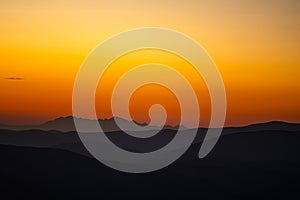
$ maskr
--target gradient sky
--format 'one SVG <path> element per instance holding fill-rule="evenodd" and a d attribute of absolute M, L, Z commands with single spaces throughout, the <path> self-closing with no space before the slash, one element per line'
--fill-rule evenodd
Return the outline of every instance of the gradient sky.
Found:
<path fill-rule="evenodd" d="M 189 0 L 185 1 L 157 0 L 147 1 L 143 0 L 97 1 L 89 0 L 85 1 L 73 0 L 62 1 L 56 0 L 50 1 L 28 0 L 8 0 L 0 2 L 0 123 L 9 124 L 37 124 L 57 117 L 71 115 L 72 89 L 75 76 L 81 64 L 90 51 L 107 38 L 120 32 L 135 28 L 152 26 L 170 28 L 181 32 L 193 38 L 205 47 L 217 65 L 223 77 L 227 93 L 228 107 L 226 125 L 238 125 L 275 120 L 282 120 L 292 122 L 300 122 L 300 85 L 298 80 L 300 73 L 300 1 L 292 0 L 209 0 Z M 172 102 L 167 109 L 170 113 L 169 123 L 177 124 L 178 112 L 176 99 L 164 88 L 152 85 L 140 89 L 140 93 L 135 94 L 130 108 L 134 117 L 141 121 L 147 121 L 146 106 L 159 100 L 165 105 L 163 94 L 168 99 L 167 103 Z M 185 64 L 174 56 L 159 52 L 136 52 L 117 61 L 114 65 L 124 67 L 130 64 L 143 63 L 155 58 L 161 62 L 174 65 L 182 69 Z M 201 107 L 204 121 L 208 119 L 209 113 L 209 100 L 200 78 L 199 82 L 192 82 L 202 103 Z M 103 118 L 111 118 L 109 108 L 97 106 L 98 115 Z M 108 71 L 107 80 L 112 87 L 114 80 Z M 122 73 L 118 70 L 109 72 L 117 78 Z M 109 86 L 106 92 L 100 88 L 97 97 L 103 92 L 109 93 Z M 184 69 L 182 73 L 188 75 L 190 71 Z M 107 101 L 110 97 L 101 97 Z"/>

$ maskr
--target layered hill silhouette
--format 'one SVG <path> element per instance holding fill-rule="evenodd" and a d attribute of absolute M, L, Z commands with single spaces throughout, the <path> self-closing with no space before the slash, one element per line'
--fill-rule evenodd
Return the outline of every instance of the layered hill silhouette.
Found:
<path fill-rule="evenodd" d="M 202 199 L 295 199 L 299 199 L 300 161 L 300 125 L 281 122 L 272 122 L 242 127 L 225 128 L 217 144 L 210 154 L 204 159 L 198 159 L 198 153 L 207 129 L 199 129 L 196 137 L 192 145 L 179 160 L 162 170 L 145 174 L 129 174 L 116 171 L 105 166 L 93 158 L 84 147 L 75 131 L 65 132 L 54 130 L 47 131 L 43 130 L 12 130 L 4 129 L 0 130 L 0 156 L 1 160 L 0 171 L 0 185 L 3 196 L 8 196 L 10 200 L 14 198 L 63 199 L 127 198 L 132 199 L 139 198 L 164 199 L 175 198 Z M 143 152 L 152 151 L 168 143 L 176 133 L 176 130 L 168 129 L 162 129 L 158 136 L 145 141 L 132 137 L 125 137 L 123 131 L 113 131 L 106 134 L 110 139 L 121 148 L 136 152 Z M 188 135 L 189 130 L 185 130 Z"/>
<path fill-rule="evenodd" d="M 105 166 L 96 160 L 67 151 L 47 148 L 17 147 L 0 145 L 1 160 L 0 171 L 1 180 L 0 178 L 1 195 L 13 199 L 104 199 L 108 198 L 137 199 L 168 199 L 172 198 L 179 199 L 277 199 L 299 199 L 299 183 L 300 175 L 299 171 L 300 163 L 297 161 L 289 161 L 275 160 L 256 162 L 248 162 L 236 160 L 214 158 L 210 157 L 204 159 L 180 160 L 168 167 L 156 172 L 144 174 L 129 174 L 118 172 Z"/>
<path fill-rule="evenodd" d="M 282 122 L 270 122 L 266 123 L 256 124 L 243 127 L 228 127 L 223 129 L 221 137 L 219 141 L 211 155 L 218 157 L 243 160 L 261 160 L 284 159 L 288 158 L 293 160 L 300 158 L 300 124 L 294 124 Z M 60 129 L 71 124 L 72 118 L 67 118 L 60 118 L 56 120 L 48 122 L 40 126 L 48 127 L 49 131 L 36 129 L 20 130 L 0 129 L 0 144 L 9 145 L 35 147 L 43 147 L 67 150 L 87 156 L 91 156 L 84 147 L 75 131 L 64 132 L 60 130 L 55 130 L 56 124 Z M 177 133 L 176 128 L 164 128 L 157 134 L 149 138 L 141 138 L 130 136 L 116 128 L 116 124 L 111 123 L 111 120 L 106 120 L 107 126 L 113 124 L 113 128 L 107 128 L 110 132 L 105 133 L 108 138 L 119 147 L 134 152 L 142 153 L 154 151 L 164 146 L 170 142 Z M 195 139 L 191 148 L 201 145 L 205 136 L 207 128 L 199 128 Z M 195 149 L 194 154 L 186 157 L 194 157 L 198 154 Z M 184 132 L 189 135 L 190 130 L 186 129 Z M 153 129 L 158 127 L 149 127 Z M 138 135 L 140 132 L 134 132 Z M 125 123 L 130 123 L 124 120 Z"/>
<path fill-rule="evenodd" d="M 74 120 L 74 116 L 68 116 L 66 117 L 60 117 L 56 119 L 47 121 L 47 122 L 37 125 L 10 125 L 0 124 L 0 129 L 13 130 L 30 130 L 34 129 L 46 131 L 54 130 L 63 132 L 67 132 L 76 131 Z M 272 122 L 259 123 L 241 127 L 226 127 L 226 131 L 231 132 L 241 131 L 244 132 L 254 131 L 269 130 L 273 130 L 296 131 L 300 131 L 300 124 L 283 122 L 281 121 L 270 121 Z M 140 124 L 134 121 L 129 121 L 125 119 L 118 117 L 107 119 L 99 119 L 98 121 L 103 131 L 108 132 L 120 131 L 119 127 L 115 121 L 118 120 L 126 130 L 131 131 L 135 130 L 134 125 L 136 124 L 144 126 L 148 124 Z M 162 127 L 154 126 L 148 126 L 146 130 L 165 129 L 178 130 L 178 125 L 177 127 L 167 126 Z M 79 118 L 76 120 L 81 120 L 87 123 L 92 123 L 94 120 Z M 188 129 L 184 127 L 180 128 Z"/>
<path fill-rule="evenodd" d="M 203 128 L 197 129 L 197 136 L 188 150 L 174 163 L 160 171 L 144 174 L 127 174 L 109 168 L 92 157 L 82 144 L 74 128 L 73 117 L 67 117 L 54 120 L 38 126 L 30 126 L 14 127 L 2 126 L 0 130 L 0 185 L 3 196 L 7 196 L 11 199 L 16 198 L 25 198 L 52 199 L 56 198 L 71 199 L 77 198 L 84 199 L 107 198 L 156 198 L 167 198 L 242 199 L 299 199 L 300 161 L 300 125 L 282 122 L 271 122 L 240 127 L 225 127 L 218 142 L 207 158 L 198 159 L 198 153 L 206 133 L 207 129 Z M 140 153 L 154 151 L 169 143 L 177 132 L 176 127 L 165 127 L 155 136 L 145 139 L 130 136 L 121 131 L 109 119 L 105 121 L 108 132 L 104 133 L 113 143 L 126 150 Z M 124 123 L 129 124 L 134 123 L 125 120 Z M 185 129 L 186 134 L 189 134 L 190 129 Z"/>
<path fill-rule="evenodd" d="M 69 116 L 67 117 L 62 117 L 52 120 L 46 122 L 39 125 L 23 125 L 19 126 L 13 125 L 8 125 L 0 124 L 0 129 L 19 130 L 27 130 L 36 129 L 45 131 L 54 130 L 65 132 L 76 131 L 73 116 Z M 136 124 L 144 126 L 147 124 L 140 124 L 134 121 L 129 121 L 119 117 L 114 117 L 116 118 L 104 119 L 99 119 L 98 121 L 101 125 L 103 131 L 108 132 L 119 131 L 120 129 L 118 125 L 117 125 L 115 121 L 118 120 L 118 121 L 125 129 L 126 130 L 130 131 L 134 131 L 135 128 L 134 128 Z M 88 124 L 90 124 L 96 120 L 85 119 L 81 118 L 77 118 L 77 120 L 79 120 L 83 121 Z M 156 129 L 160 129 L 163 127 L 149 126 L 145 129 L 152 130 Z M 165 128 L 172 129 L 176 129 L 179 127 L 175 127 L 167 126 Z"/>

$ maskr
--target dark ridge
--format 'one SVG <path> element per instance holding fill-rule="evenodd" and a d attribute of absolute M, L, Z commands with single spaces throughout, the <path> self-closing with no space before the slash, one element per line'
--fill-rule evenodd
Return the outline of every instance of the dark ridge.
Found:
<path fill-rule="evenodd" d="M 212 199 L 299 199 L 300 161 L 300 132 L 299 125 L 279 122 L 266 123 L 234 128 L 225 128 L 215 147 L 205 159 L 199 159 L 198 154 L 207 130 L 204 128 L 198 129 L 197 135 L 193 143 L 189 148 L 176 162 L 165 168 L 155 172 L 143 174 L 127 174 L 109 168 L 93 158 L 85 148 L 76 132 L 47 131 L 34 129 L 30 130 L 0 130 L 0 184 L 2 196 L 7 196 L 11 199 L 29 199 L 33 198 L 46 199 L 70 199 L 121 198 L 130 199 L 147 197 L 152 199 L 163 198 L 172 198 L 193 199 L 197 198 Z M 121 131 L 113 131 L 105 134 L 119 147 L 133 152 L 149 152 L 164 146 L 173 138 L 177 131 L 169 129 L 163 129 L 160 133 L 147 140 L 130 137 L 125 137 L 125 133 Z M 187 135 L 189 130 L 185 130 Z"/>
<path fill-rule="evenodd" d="M 64 132 L 76 131 L 72 115 L 66 117 L 61 117 L 56 119 L 50 120 L 42 124 L 36 126 L 28 125 L 16 126 L 4 125 L 0 125 L 0 129 L 23 130 L 37 129 L 46 131 L 53 130 Z M 224 131 L 247 131 L 274 130 L 296 131 L 300 131 L 300 124 L 284 122 L 282 121 L 273 121 L 267 122 L 254 124 L 238 127 L 224 127 Z M 146 122 L 141 124 L 135 121 L 128 121 L 119 117 L 115 117 L 108 119 L 99 119 L 98 121 L 105 132 L 109 132 L 120 131 L 120 129 L 115 122 L 115 119 L 117 119 L 129 130 L 134 131 L 132 125 L 135 124 L 143 126 L 147 126 Z M 162 129 L 178 130 L 180 126 L 173 126 L 165 125 Z M 76 119 L 88 121 L 86 122 L 88 123 L 94 120 L 78 118 Z M 162 127 L 150 126 L 149 129 L 159 129 Z M 182 127 L 184 130 L 188 128 Z M 199 129 L 205 129 L 204 127 Z"/>
<path fill-rule="evenodd" d="M 197 159 L 176 162 L 172 165 L 159 171 L 143 174 L 129 174 L 116 171 L 105 166 L 96 160 L 70 152 L 63 150 L 44 148 L 20 147 L 0 145 L 1 162 L 0 169 L 1 181 L 0 179 L 1 195 L 10 199 L 58 199 L 84 199 L 107 198 L 137 199 L 146 198 L 156 199 L 161 198 L 172 198 L 193 199 L 197 198 L 210 199 L 299 199 L 299 183 L 300 175 L 299 171 L 300 161 L 264 161 L 250 162 L 231 159 L 226 159 L 209 157 L 201 160 Z"/>

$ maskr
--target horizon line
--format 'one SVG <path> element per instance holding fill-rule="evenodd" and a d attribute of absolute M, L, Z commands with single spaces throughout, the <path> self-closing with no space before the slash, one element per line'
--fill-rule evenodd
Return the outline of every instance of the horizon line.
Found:
<path fill-rule="evenodd" d="M 228 125 L 221 127 L 210 127 L 213 128 L 238 128 L 245 127 L 253 125 L 261 124 L 276 123 L 282 123 L 289 124 L 300 125 L 300 122 L 292 122 L 281 120 L 270 120 L 266 121 L 261 121 L 250 123 L 252 122 L 246 123 L 248 124 L 234 125 Z M 1 123 L 0 121 L 0 126 L 14 126 L 18 127 L 25 126 L 32 126 L 32 127 L 36 126 L 40 126 L 46 124 L 46 123 L 55 121 L 61 119 L 75 118 L 79 119 L 88 120 L 96 120 L 94 119 L 93 119 L 78 117 L 70 115 L 66 116 L 64 116 L 53 118 L 38 124 L 11 124 Z M 169 127 L 174 128 L 179 127 L 181 126 L 179 125 L 174 125 L 176 126 L 166 124 L 161 126 L 157 125 L 152 125 L 145 122 L 140 123 L 134 120 L 131 120 L 131 121 L 121 117 L 117 116 L 114 116 L 110 118 L 98 118 L 97 121 L 106 121 L 111 120 L 117 118 L 124 120 L 128 122 L 132 122 L 137 124 L 138 125 L 143 125 L 145 124 L 150 126 L 159 127 Z M 208 127 L 201 126 L 195 127 L 187 127 L 183 125 L 181 127 L 183 127 L 187 129 L 192 129 L 197 128 L 199 129 L 204 128 L 210 128 Z"/>

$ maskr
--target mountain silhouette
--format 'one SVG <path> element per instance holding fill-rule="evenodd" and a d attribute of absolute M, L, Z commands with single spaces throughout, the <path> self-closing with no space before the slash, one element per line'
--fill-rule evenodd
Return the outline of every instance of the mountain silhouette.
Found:
<path fill-rule="evenodd" d="M 0 171 L 0 184 L 2 196 L 6 196 L 10 199 L 19 198 L 30 199 L 34 197 L 41 199 L 53 199 L 58 197 L 62 199 L 129 198 L 175 198 L 234 199 L 298 199 L 299 195 L 300 165 L 300 125 L 281 122 L 273 122 L 251 125 L 243 127 L 230 127 L 224 128 L 221 136 L 216 145 L 207 157 L 203 159 L 198 159 L 198 154 L 207 130 L 206 128 L 199 128 L 195 139 L 190 147 L 176 162 L 165 168 L 155 172 L 143 174 L 129 174 L 116 171 L 104 165 L 92 157 L 81 142 L 76 131 L 65 131 L 72 130 L 73 117 L 55 119 L 35 127 L 23 126 L 24 130 L 18 130 L 0 129 L 0 156 L 1 160 Z M 104 120 L 110 132 L 104 134 L 120 148 L 133 152 L 150 152 L 165 146 L 176 134 L 176 129 L 163 129 L 155 136 L 146 139 L 127 136 L 108 120 Z M 37 130 L 42 127 L 50 130 Z M 188 134 L 190 129 L 183 130 Z"/>
<path fill-rule="evenodd" d="M 15 130 L 30 130 L 35 129 L 47 131 L 54 130 L 63 132 L 67 132 L 76 131 L 73 116 L 68 116 L 66 117 L 60 117 L 56 119 L 48 121 L 39 125 L 24 125 L 16 126 L 10 125 L 0 124 L 0 129 Z M 229 133 L 238 132 L 263 131 L 264 130 L 276 130 L 291 131 L 300 130 L 300 124 L 283 122 L 281 121 L 272 121 L 270 122 L 260 123 L 239 127 L 225 127 L 224 131 Z M 108 132 L 121 131 L 119 127 L 115 121 L 118 120 L 127 131 L 135 131 L 135 125 L 139 125 L 144 127 L 148 124 L 144 123 L 140 124 L 135 121 L 129 121 L 125 119 L 118 117 L 114 117 L 109 119 L 99 119 L 98 121 L 103 131 Z M 149 125 L 145 130 L 158 130 L 162 129 L 178 130 L 178 126 L 173 127 L 167 125 L 163 127 Z M 81 118 L 77 118 L 77 120 L 81 120 L 88 124 L 93 122 L 96 120 L 85 119 Z M 182 126 L 181 129 L 188 129 Z"/>
<path fill-rule="evenodd" d="M 139 198 L 148 198 L 155 199 L 159 198 L 220 199 L 298 199 L 299 195 L 300 165 L 300 136 L 299 125 L 277 122 L 234 128 L 225 128 L 216 146 L 206 158 L 198 159 L 198 153 L 207 129 L 199 129 L 196 137 L 191 147 L 176 162 L 165 168 L 155 172 L 143 174 L 129 174 L 116 171 L 102 164 L 89 155 L 75 131 L 70 132 L 33 130 L 0 130 L 0 156 L 1 160 L 0 171 L 0 184 L 2 196 L 6 196 L 10 199 L 19 198 L 30 199 L 34 197 L 41 199 L 72 199 L 121 198 L 130 199 Z M 113 131 L 106 135 L 121 148 L 136 152 L 143 152 L 151 149 L 151 145 L 158 147 L 167 142 L 176 134 L 176 130 L 163 129 L 159 137 L 149 142 L 136 141 L 123 137 L 124 133 L 120 131 Z"/>
<path fill-rule="evenodd" d="M 35 129 L 47 131 L 50 130 L 55 130 L 65 132 L 76 131 L 74 120 L 72 116 L 67 116 L 69 117 L 60 117 L 56 119 L 52 120 L 50 120 L 42 124 L 38 125 L 26 125 L 16 126 L 0 124 L 0 129 L 19 130 L 26 130 Z M 119 131 L 120 129 L 118 125 L 117 125 L 115 121 L 118 120 L 118 123 L 122 124 L 123 127 L 125 127 L 125 130 L 132 131 L 136 130 L 134 129 L 135 125 L 139 125 L 144 127 L 148 124 L 144 123 L 140 124 L 134 121 L 129 121 L 119 117 L 113 117 L 115 118 L 105 119 L 99 119 L 98 121 L 103 131 L 108 132 Z M 85 119 L 81 118 L 77 118 L 77 120 L 81 120 L 88 124 L 91 123 L 95 122 L 95 120 Z M 153 126 L 148 126 L 145 130 L 151 130 L 160 129 L 163 127 Z M 172 129 L 178 129 L 178 127 L 166 126 L 163 128 Z"/>
<path fill-rule="evenodd" d="M 232 158 L 241 160 L 245 159 L 249 160 L 253 159 L 255 160 L 282 159 L 286 158 L 295 159 L 299 157 L 300 149 L 300 124 L 291 124 L 283 122 L 270 122 L 268 123 L 256 124 L 243 127 L 232 127 L 224 128 L 220 139 L 211 155 L 228 159 Z M 76 131 L 65 132 L 54 130 L 47 131 L 35 129 L 31 130 L 16 130 L 0 129 L 0 144 L 35 147 L 43 147 L 68 150 L 83 155 L 90 156 L 77 135 Z M 123 131 L 117 130 L 106 133 L 107 137 L 118 146 L 126 150 L 140 153 L 153 151 L 163 147 L 171 141 L 178 131 L 174 129 L 162 129 L 159 133 L 149 138 L 138 138 L 125 134 Z M 195 146 L 199 147 L 205 136 L 207 129 L 203 128 L 199 128 L 191 148 Z M 52 121 L 47 124 L 51 130 L 53 126 L 72 119 L 70 117 Z M 187 129 L 183 131 L 188 135 L 190 130 Z M 197 155 L 196 150 L 192 157 Z"/>

